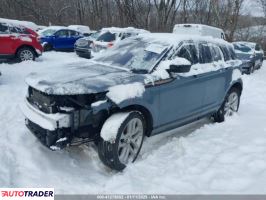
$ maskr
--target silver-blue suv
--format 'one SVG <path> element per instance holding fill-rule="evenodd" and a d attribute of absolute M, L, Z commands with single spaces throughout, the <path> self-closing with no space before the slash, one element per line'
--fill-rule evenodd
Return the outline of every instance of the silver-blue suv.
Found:
<path fill-rule="evenodd" d="M 59 67 L 43 75 L 31 74 L 26 80 L 29 86 L 25 102 L 22 106 L 22 110 L 26 117 L 26 124 L 29 129 L 44 145 L 53 150 L 59 150 L 69 146 L 78 145 L 92 141 L 97 144 L 99 156 L 104 164 L 115 170 L 123 170 L 128 163 L 135 161 L 141 149 L 144 137 L 149 137 L 184 125 L 205 117 L 212 117 L 215 122 L 223 122 L 226 116 L 230 116 L 238 111 L 242 89 L 241 73 L 239 69 L 240 61 L 236 60 L 233 46 L 225 41 L 209 37 L 185 36 L 170 34 L 149 33 L 122 41 L 113 48 L 91 60 L 78 62 L 67 66 Z"/>

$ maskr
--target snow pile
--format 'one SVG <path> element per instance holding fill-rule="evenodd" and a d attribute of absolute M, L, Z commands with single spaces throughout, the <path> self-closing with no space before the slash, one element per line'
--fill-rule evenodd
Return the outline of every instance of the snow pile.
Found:
<path fill-rule="evenodd" d="M 145 85 L 139 82 L 136 82 L 136 83 L 121 85 L 114 86 L 109 88 L 109 92 L 107 93 L 107 97 L 117 104 L 118 104 L 126 100 L 135 98 L 140 97 L 142 96 L 145 91 Z"/>
<path fill-rule="evenodd" d="M 129 115 L 131 113 L 129 112 L 125 113 L 118 113 L 113 115 L 109 118 L 107 120 L 104 124 L 101 131 L 101 136 L 105 141 L 114 142 L 116 142 L 115 141 L 118 131 L 122 124 Z"/>

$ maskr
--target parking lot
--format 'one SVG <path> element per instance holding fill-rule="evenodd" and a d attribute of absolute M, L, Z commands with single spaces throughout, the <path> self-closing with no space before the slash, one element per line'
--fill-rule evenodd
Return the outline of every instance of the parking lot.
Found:
<path fill-rule="evenodd" d="M 57 193 L 77 194 L 100 193 L 158 193 L 162 194 L 179 193 L 213 193 L 217 194 L 222 193 L 233 194 L 238 193 L 257 194 L 261 193 L 265 194 L 266 176 L 266 163 L 265 159 L 266 151 L 266 130 L 265 126 L 266 118 L 266 107 L 265 103 L 266 95 L 266 65 L 250 76 L 243 75 L 244 86 L 239 113 L 227 119 L 225 123 L 213 124 L 210 120 L 205 119 L 188 126 L 151 138 L 146 139 L 140 157 L 134 164 L 130 164 L 122 173 L 117 173 L 106 168 L 100 161 L 93 145 L 86 145 L 58 152 L 53 152 L 42 146 L 38 140 L 26 129 L 19 105 L 23 102 L 27 87 L 24 80 L 28 74 L 36 72 L 41 73 L 69 63 L 90 62 L 85 59 L 79 58 L 73 53 L 49 52 L 38 58 L 36 62 L 27 62 L 11 64 L 1 63 L 0 68 L 2 75 L 0 79 L 0 128 L 0 158 L 1 162 L 0 169 L 0 185 L 8 187 L 54 187 Z"/>

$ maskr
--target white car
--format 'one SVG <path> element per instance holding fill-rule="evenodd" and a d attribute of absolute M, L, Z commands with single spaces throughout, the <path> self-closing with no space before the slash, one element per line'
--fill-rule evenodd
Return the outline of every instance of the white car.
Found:
<path fill-rule="evenodd" d="M 100 35 L 93 43 L 92 47 L 92 51 L 97 52 L 112 47 L 118 42 L 126 38 L 139 35 L 139 34 L 148 33 L 150 32 L 143 29 L 139 29 L 131 27 L 125 28 L 109 27 L 111 28 L 103 28 Z"/>
<path fill-rule="evenodd" d="M 206 36 L 210 36 L 216 38 L 222 39 L 226 39 L 225 34 L 223 30 L 215 27 L 199 24 L 177 24 L 174 26 L 173 33 L 185 35 L 189 35 Z"/>
<path fill-rule="evenodd" d="M 78 40 L 75 44 L 75 51 L 78 56 L 90 59 L 94 53 L 102 51 L 112 47 L 120 41 L 125 39 L 129 37 L 136 36 L 143 33 L 149 33 L 148 31 L 141 29 L 137 29 L 132 27 L 124 28 L 110 27 L 112 28 L 104 28 L 100 31 L 93 34 L 89 37 L 82 38 Z"/>

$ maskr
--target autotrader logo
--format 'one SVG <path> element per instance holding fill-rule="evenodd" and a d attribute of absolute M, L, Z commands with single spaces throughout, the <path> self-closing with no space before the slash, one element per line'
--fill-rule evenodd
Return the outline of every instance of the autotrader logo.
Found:
<path fill-rule="evenodd" d="M 28 199 L 33 200 L 37 199 L 40 200 L 54 200 L 54 189 L 52 188 L 1 188 L 0 191 L 0 200 L 24 200 Z"/>

